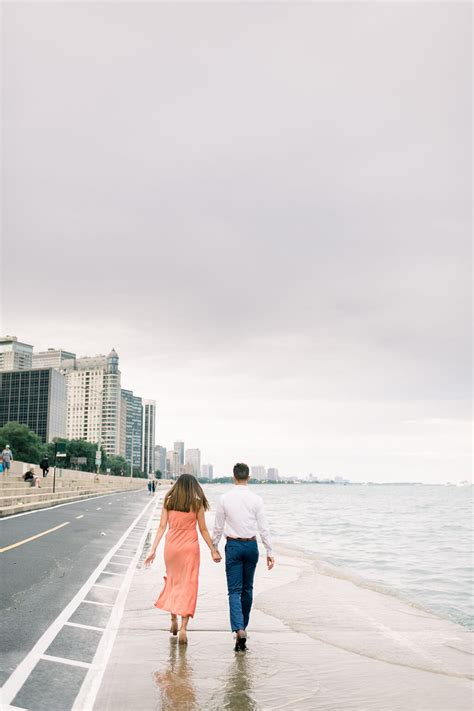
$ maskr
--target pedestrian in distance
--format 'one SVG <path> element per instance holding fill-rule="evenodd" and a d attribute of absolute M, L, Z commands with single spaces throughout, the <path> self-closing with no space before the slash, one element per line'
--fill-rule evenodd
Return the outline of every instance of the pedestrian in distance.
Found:
<path fill-rule="evenodd" d="M 246 651 L 247 631 L 253 599 L 253 584 L 255 571 L 259 556 L 256 534 L 258 530 L 266 551 L 267 569 L 271 570 L 274 565 L 271 540 L 261 497 L 251 491 L 248 486 L 249 480 L 249 467 L 243 463 L 237 463 L 233 469 L 234 487 L 222 496 L 216 510 L 215 523 L 212 538 L 216 550 L 223 533 L 226 539 L 225 550 L 225 568 L 227 581 L 231 631 L 235 634 L 235 651 Z"/>
<path fill-rule="evenodd" d="M 29 481 L 30 482 L 32 487 L 41 488 L 39 477 L 35 472 L 32 466 L 23 476 L 25 482 Z"/>
<path fill-rule="evenodd" d="M 43 478 L 44 478 L 48 475 L 49 471 L 49 460 L 47 455 L 45 455 L 42 459 L 39 465 L 41 469 L 43 474 Z"/>
<path fill-rule="evenodd" d="M 3 471 L 7 473 L 10 469 L 11 463 L 13 460 L 13 455 L 11 450 L 9 444 L 6 444 L 4 449 L 3 450 L 1 455 L 3 467 Z"/>
<path fill-rule="evenodd" d="M 164 560 L 166 569 L 165 585 L 155 604 L 157 608 L 168 611 L 171 615 L 171 623 L 170 634 L 178 636 L 178 644 L 187 644 L 187 626 L 190 618 L 194 617 L 197 601 L 200 560 L 200 551 L 196 525 L 210 550 L 213 561 L 217 563 L 221 561 L 221 556 L 214 546 L 205 521 L 205 511 L 209 510 L 209 504 L 200 485 L 195 477 L 189 474 L 182 474 L 165 496 L 160 522 L 150 553 L 145 561 L 145 567 L 149 567 L 155 559 L 158 546 L 165 532 Z M 178 635 L 178 616 L 182 617 Z"/>
<path fill-rule="evenodd" d="M 152 483 L 152 489 L 153 495 L 155 494 L 156 490 L 156 482 L 153 478 Z"/>
<path fill-rule="evenodd" d="M 147 485 L 148 491 L 150 496 L 152 493 L 152 483 L 150 479 L 149 478 Z"/>

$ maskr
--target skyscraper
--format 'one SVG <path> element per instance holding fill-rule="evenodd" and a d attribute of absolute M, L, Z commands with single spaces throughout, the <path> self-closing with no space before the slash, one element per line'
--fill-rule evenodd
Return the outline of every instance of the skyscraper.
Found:
<path fill-rule="evenodd" d="M 142 401 L 143 405 L 142 447 L 142 470 L 146 475 L 150 475 L 154 473 L 155 432 L 156 408 L 156 402 L 153 400 L 144 400 Z"/>
<path fill-rule="evenodd" d="M 76 359 L 76 354 L 60 349 L 48 348 L 47 351 L 33 352 L 32 359 L 32 368 L 53 368 L 60 369 L 64 360 Z"/>
<path fill-rule="evenodd" d="M 279 479 L 279 474 L 278 469 L 274 468 L 268 468 L 267 475 L 267 479 L 270 481 L 278 481 Z"/>
<path fill-rule="evenodd" d="M 52 441 L 56 437 L 66 437 L 66 418 L 67 406 L 65 377 L 54 369 L 48 369 L 36 370 L 35 369 L 0 372 L 0 427 L 9 422 L 17 422 L 25 425 L 39 436 L 44 443 Z"/>
<path fill-rule="evenodd" d="M 184 442 L 182 441 L 177 441 L 175 442 L 174 443 L 173 448 L 177 453 L 178 451 L 179 457 L 180 465 L 184 465 L 185 460 L 184 456 L 185 456 Z"/>
<path fill-rule="evenodd" d="M 203 478 L 213 479 L 213 465 L 211 464 L 203 464 L 202 467 L 202 474 Z"/>
<path fill-rule="evenodd" d="M 62 361 L 61 372 L 66 376 L 67 388 L 67 439 L 85 439 L 90 442 L 100 443 L 108 455 L 118 455 L 120 451 L 120 417 L 121 395 L 119 363 L 118 355 L 114 349 L 107 356 L 101 355 Z"/>
<path fill-rule="evenodd" d="M 33 346 L 23 343 L 18 341 L 17 337 L 13 336 L 0 337 L 0 371 L 26 370 L 32 368 Z"/>
<path fill-rule="evenodd" d="M 134 395 L 131 390 L 122 389 L 121 393 L 122 409 L 126 409 L 125 456 L 125 458 L 129 464 L 133 464 L 133 469 L 141 471 L 142 461 L 142 443 L 143 411 L 142 398 Z"/>
<path fill-rule="evenodd" d="M 200 476 L 201 468 L 201 454 L 199 449 L 188 449 L 185 454 L 186 464 L 191 466 L 193 475 L 197 478 Z"/>
<path fill-rule="evenodd" d="M 265 480 L 267 479 L 266 470 L 264 466 L 259 465 L 257 466 L 252 466 L 251 469 L 251 477 L 256 480 L 260 481 Z"/>
<path fill-rule="evenodd" d="M 162 471 L 163 478 L 166 478 L 166 471 L 167 467 L 166 462 L 166 458 L 167 452 L 165 447 L 156 444 L 155 449 L 155 471 L 158 470 Z"/>
<path fill-rule="evenodd" d="M 167 465 L 167 477 L 173 479 L 177 479 L 180 474 L 180 469 L 179 454 L 174 450 L 168 450 L 166 455 Z"/>

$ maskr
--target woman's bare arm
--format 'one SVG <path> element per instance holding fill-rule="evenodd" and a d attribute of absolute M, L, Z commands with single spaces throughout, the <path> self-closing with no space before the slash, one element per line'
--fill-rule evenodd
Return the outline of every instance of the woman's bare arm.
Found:
<path fill-rule="evenodd" d="M 166 530 L 168 523 L 168 510 L 163 507 L 161 515 L 160 522 L 150 553 L 145 561 L 145 567 L 149 567 L 153 562 L 155 558 L 157 548 Z"/>
<path fill-rule="evenodd" d="M 197 515 L 197 520 L 200 532 L 204 540 L 208 546 L 211 552 L 212 557 L 215 562 L 221 562 L 221 557 L 219 551 L 215 547 L 213 543 L 206 524 L 205 517 L 204 509 L 202 506 Z"/>

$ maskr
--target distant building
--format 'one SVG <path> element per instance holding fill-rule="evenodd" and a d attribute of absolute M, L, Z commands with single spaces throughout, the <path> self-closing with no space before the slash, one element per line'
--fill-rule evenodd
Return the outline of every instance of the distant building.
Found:
<path fill-rule="evenodd" d="M 259 465 L 257 466 L 252 466 L 251 469 L 251 478 L 252 478 L 259 481 L 263 481 L 267 479 L 267 477 L 266 470 L 264 466 Z"/>
<path fill-rule="evenodd" d="M 201 454 L 199 449 L 187 449 L 185 455 L 185 464 L 190 466 L 192 470 L 188 473 L 192 473 L 197 479 L 200 475 L 201 471 Z"/>
<path fill-rule="evenodd" d="M 60 349 L 49 348 L 45 351 L 33 352 L 32 361 L 32 368 L 51 368 L 60 369 L 64 361 L 74 359 L 75 359 L 77 354 Z"/>
<path fill-rule="evenodd" d="M 279 473 L 278 469 L 274 468 L 268 468 L 267 473 L 267 479 L 270 481 L 278 481 L 279 479 Z"/>
<path fill-rule="evenodd" d="M 185 446 L 183 441 L 177 441 L 175 442 L 174 443 L 173 448 L 177 453 L 178 451 L 179 457 L 180 465 L 184 465 L 185 461 Z"/>
<path fill-rule="evenodd" d="M 203 464 L 202 467 L 202 477 L 210 479 L 214 478 L 213 477 L 213 465 L 211 464 Z"/>
<path fill-rule="evenodd" d="M 156 402 L 153 400 L 145 400 L 144 398 L 143 403 L 142 451 L 142 471 L 148 475 L 152 475 L 155 469 L 154 464 L 155 438 L 156 414 Z"/>
<path fill-rule="evenodd" d="M 142 439 L 143 417 L 143 409 L 142 398 L 134 395 L 132 390 L 121 389 L 121 409 L 126 411 L 125 457 L 130 466 L 133 460 L 133 469 L 141 471 L 142 467 Z"/>
<path fill-rule="evenodd" d="M 62 361 L 61 372 L 66 376 L 67 390 L 67 412 L 66 435 L 68 439 L 83 439 L 95 443 L 100 443 L 109 456 L 119 455 L 120 448 L 121 375 L 119 369 L 119 356 L 113 348 L 108 356 L 100 355 L 93 357 L 78 358 Z"/>
<path fill-rule="evenodd" d="M 54 369 L 30 369 L 0 372 L 0 427 L 10 422 L 16 422 L 25 425 L 39 436 L 44 443 L 50 442 L 56 437 L 66 437 L 66 418 L 67 408 L 66 381 L 64 376 Z"/>
<path fill-rule="evenodd" d="M 164 478 L 166 477 L 166 472 L 167 468 L 166 461 L 167 452 L 165 447 L 156 444 L 155 449 L 155 471 L 160 470 Z"/>
<path fill-rule="evenodd" d="M 180 475 L 180 470 L 179 453 L 174 450 L 168 450 L 166 455 L 167 465 L 167 477 L 173 479 L 177 479 Z"/>
<path fill-rule="evenodd" d="M 32 368 L 33 346 L 18 341 L 17 337 L 13 336 L 0 337 L 0 371 L 28 370 Z"/>

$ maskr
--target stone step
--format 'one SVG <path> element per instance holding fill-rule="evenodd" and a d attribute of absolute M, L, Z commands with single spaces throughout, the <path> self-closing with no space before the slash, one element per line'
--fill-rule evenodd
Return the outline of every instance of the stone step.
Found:
<path fill-rule="evenodd" d="M 62 494 L 61 498 L 53 499 L 48 498 L 40 501 L 32 501 L 28 500 L 27 502 L 7 505 L 4 505 L 3 500 L 0 500 L 0 517 L 4 517 L 15 514 L 38 509 L 45 508 L 63 503 L 84 500 L 88 498 L 92 498 L 97 496 L 96 492 L 93 493 L 68 495 Z M 117 492 L 122 491 L 120 488 Z"/>
<path fill-rule="evenodd" d="M 67 492 L 41 492 L 41 489 L 33 489 L 30 493 L 11 496 L 6 496 L 0 497 L 0 506 L 7 506 L 30 502 L 34 503 L 40 501 L 49 500 L 53 501 L 59 499 L 85 495 L 99 495 L 103 493 L 109 493 L 98 490 L 86 488 Z"/>

